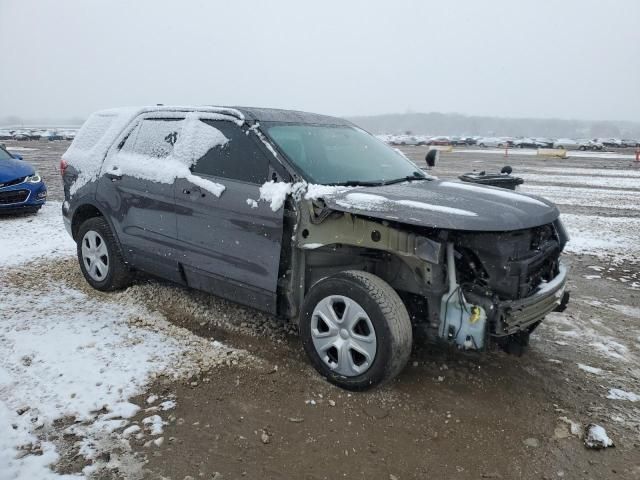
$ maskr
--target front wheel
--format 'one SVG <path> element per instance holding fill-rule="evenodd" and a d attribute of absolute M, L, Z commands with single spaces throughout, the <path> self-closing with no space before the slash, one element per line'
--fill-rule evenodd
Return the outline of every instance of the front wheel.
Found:
<path fill-rule="evenodd" d="M 82 272 L 86 280 L 93 288 L 103 291 L 110 291 L 124 288 L 131 285 L 132 273 L 124 261 L 117 241 L 106 220 L 101 217 L 95 217 L 87 220 L 80 225 L 77 236 L 77 254 Z"/>
<path fill-rule="evenodd" d="M 304 348 L 315 369 L 332 383 L 347 390 L 365 390 L 388 381 L 395 377 L 406 366 L 412 347 L 412 327 L 405 305 L 391 286 L 375 275 L 361 271 L 345 271 L 320 281 L 310 290 L 305 299 L 300 320 L 300 333 Z"/>

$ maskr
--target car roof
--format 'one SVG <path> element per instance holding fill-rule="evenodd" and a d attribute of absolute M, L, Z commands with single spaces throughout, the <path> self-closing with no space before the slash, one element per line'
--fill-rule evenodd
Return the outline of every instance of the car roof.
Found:
<path fill-rule="evenodd" d="M 306 124 L 337 125 L 352 126 L 352 123 L 341 118 L 318 114 L 309 112 L 283 109 L 254 107 L 231 107 L 241 112 L 247 120 L 271 122 L 301 123 Z"/>
<path fill-rule="evenodd" d="M 142 113 L 159 112 L 195 112 L 218 113 L 233 116 L 242 121 L 255 122 L 276 122 L 306 124 L 353 126 L 351 122 L 341 118 L 308 112 L 293 110 L 271 108 L 226 106 L 211 105 L 191 106 L 151 105 L 147 106 L 114 108 L 94 112 L 98 115 L 119 115 L 132 118 Z"/>

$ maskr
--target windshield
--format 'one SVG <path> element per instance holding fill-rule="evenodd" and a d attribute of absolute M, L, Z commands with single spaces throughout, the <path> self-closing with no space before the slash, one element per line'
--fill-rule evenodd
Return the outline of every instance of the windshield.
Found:
<path fill-rule="evenodd" d="M 13 158 L 14 157 L 1 147 L 0 148 L 0 160 L 4 160 L 13 159 Z"/>
<path fill-rule="evenodd" d="M 418 167 L 399 152 L 394 150 L 363 130 L 348 126 L 335 126 L 300 124 L 263 123 L 267 133 L 306 179 L 310 183 L 333 185 L 339 184 L 348 185 L 379 185 L 408 180 L 428 178 Z"/>

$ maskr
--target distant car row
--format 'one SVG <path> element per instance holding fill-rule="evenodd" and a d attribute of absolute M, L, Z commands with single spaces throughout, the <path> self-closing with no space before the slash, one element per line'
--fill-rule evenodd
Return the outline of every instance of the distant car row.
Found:
<path fill-rule="evenodd" d="M 491 137 L 437 136 L 433 137 L 418 135 L 380 135 L 379 138 L 389 144 L 399 146 L 403 145 L 412 146 L 476 146 L 484 148 L 552 148 L 572 150 L 583 150 L 600 151 L 606 148 L 626 148 L 640 146 L 640 142 L 636 140 L 608 138 L 582 139 L 575 140 L 566 138 L 554 139 L 535 137 L 537 138 Z"/>
<path fill-rule="evenodd" d="M 51 141 L 58 140 L 73 140 L 76 134 L 76 130 L 67 130 L 63 131 L 51 130 L 0 130 L 0 140 L 15 140 L 19 141 L 42 140 L 47 140 Z"/>

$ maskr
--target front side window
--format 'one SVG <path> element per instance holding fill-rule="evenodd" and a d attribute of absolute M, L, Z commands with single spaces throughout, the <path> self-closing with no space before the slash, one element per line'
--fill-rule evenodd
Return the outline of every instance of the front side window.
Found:
<path fill-rule="evenodd" d="M 194 164 L 191 170 L 195 174 L 208 175 L 258 184 L 262 184 L 267 180 L 269 165 L 268 159 L 259 148 L 254 139 L 233 122 L 221 120 L 202 120 L 207 124 L 221 132 L 228 141 L 212 148 Z"/>
<path fill-rule="evenodd" d="M 149 157 L 164 158 L 171 154 L 182 128 L 183 119 L 144 119 L 141 123 L 129 136 L 125 142 L 122 151 L 128 153 L 133 153 Z"/>
<path fill-rule="evenodd" d="M 427 178 L 418 167 L 404 156 L 363 130 L 349 126 L 318 125 L 306 124 L 289 124 L 266 122 L 262 124 L 268 135 L 286 155 L 308 182 L 327 185 L 346 184 L 384 184 L 411 179 Z"/>

